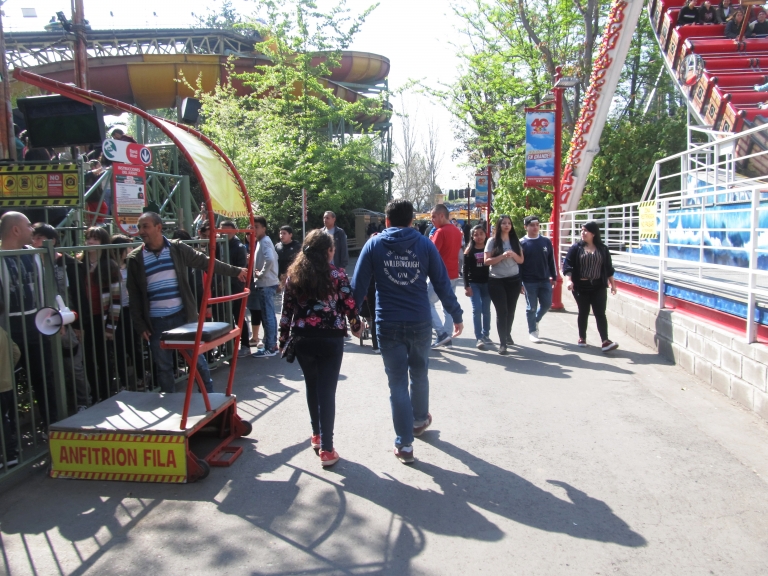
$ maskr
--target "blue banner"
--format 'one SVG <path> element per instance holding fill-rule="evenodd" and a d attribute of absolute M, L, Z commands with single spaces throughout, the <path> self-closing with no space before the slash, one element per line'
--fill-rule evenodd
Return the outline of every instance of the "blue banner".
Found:
<path fill-rule="evenodd" d="M 555 115 L 554 111 L 526 111 L 526 173 L 525 186 L 554 185 L 554 155 Z"/>
<path fill-rule="evenodd" d="M 488 201 L 488 182 L 487 173 L 478 173 L 476 176 L 475 191 L 476 189 L 475 204 L 476 207 L 487 207 Z"/>

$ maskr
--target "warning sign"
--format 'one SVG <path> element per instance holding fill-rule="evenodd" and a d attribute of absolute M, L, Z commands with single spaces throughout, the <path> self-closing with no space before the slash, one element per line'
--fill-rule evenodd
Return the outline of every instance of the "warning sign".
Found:
<path fill-rule="evenodd" d="M 655 201 L 649 201 L 639 203 L 639 229 L 640 239 L 653 239 L 657 238 L 656 203 Z"/>
<path fill-rule="evenodd" d="M 52 476 L 59 477 L 65 476 L 82 478 L 91 475 L 108 479 L 167 482 L 182 482 L 186 480 L 187 474 L 186 445 L 184 435 L 149 435 L 110 433 L 85 434 L 72 432 L 51 432 L 50 445 L 52 468 Z"/>
<path fill-rule="evenodd" d="M 76 205 L 79 195 L 77 167 L 72 164 L 62 165 L 6 166 L 0 168 L 0 206 Z M 66 197 L 73 202 L 50 201 L 54 199 L 62 199 Z"/>

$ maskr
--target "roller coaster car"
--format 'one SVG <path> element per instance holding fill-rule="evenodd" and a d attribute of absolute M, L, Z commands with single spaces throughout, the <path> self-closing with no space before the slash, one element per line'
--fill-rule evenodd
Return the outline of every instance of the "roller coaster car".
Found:
<path fill-rule="evenodd" d="M 748 91 L 753 89 L 755 84 L 763 84 L 768 82 L 768 75 L 753 73 L 733 73 L 723 74 L 719 73 L 715 75 L 708 72 L 704 72 L 699 79 L 692 92 L 692 106 L 700 113 L 704 114 L 709 106 L 713 88 L 716 86 L 725 91 L 731 92 L 741 90 Z"/>
<path fill-rule="evenodd" d="M 714 126 L 716 130 L 727 132 L 739 132 L 744 128 L 745 122 L 754 122 L 759 117 L 768 118 L 768 110 L 764 110 L 757 108 L 757 106 L 747 108 L 743 107 L 739 107 L 729 102 L 725 105 L 725 109 L 721 120 Z"/>
<path fill-rule="evenodd" d="M 698 43 L 693 40 L 694 38 L 700 41 L 704 40 L 708 43 L 723 38 L 725 30 L 725 25 L 721 24 L 715 25 L 689 25 L 677 28 L 672 32 L 668 47 L 665 52 L 667 61 L 674 71 L 677 67 L 679 62 L 689 54 L 694 52 L 694 48 Z M 726 54 L 730 50 L 724 50 Z M 729 42 L 734 43 L 730 39 Z"/>
<path fill-rule="evenodd" d="M 755 72 L 762 72 L 761 66 L 765 66 L 768 71 L 768 53 L 753 53 L 751 54 L 741 54 L 737 56 L 731 55 L 709 55 L 701 57 L 704 69 L 710 72 L 735 73 L 739 72 L 742 73 L 746 70 L 751 70 Z"/>
<path fill-rule="evenodd" d="M 663 22 L 659 36 L 659 42 L 663 53 L 666 52 L 672 33 L 674 32 L 679 14 L 679 9 L 673 9 L 666 13 L 663 18 Z"/>
<path fill-rule="evenodd" d="M 667 12 L 672 9 L 680 9 L 684 4 L 686 0 L 652 0 L 652 5 L 649 5 L 649 12 L 651 15 L 651 19 L 654 32 L 659 35 L 664 21 L 664 17 Z"/>

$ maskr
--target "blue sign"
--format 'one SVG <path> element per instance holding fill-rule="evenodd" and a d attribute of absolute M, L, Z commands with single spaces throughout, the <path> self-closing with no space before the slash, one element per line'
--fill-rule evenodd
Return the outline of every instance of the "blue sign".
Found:
<path fill-rule="evenodd" d="M 526 173 L 525 186 L 554 185 L 554 157 L 555 115 L 554 111 L 526 111 Z"/>
<path fill-rule="evenodd" d="M 488 182 L 487 173 L 478 173 L 476 176 L 475 190 L 476 188 L 475 205 L 477 207 L 487 207 L 488 203 Z"/>

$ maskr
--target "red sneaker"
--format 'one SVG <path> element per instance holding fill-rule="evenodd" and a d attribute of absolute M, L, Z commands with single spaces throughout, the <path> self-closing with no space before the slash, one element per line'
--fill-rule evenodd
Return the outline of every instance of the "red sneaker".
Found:
<path fill-rule="evenodd" d="M 328 467 L 332 466 L 338 462 L 340 458 L 337 452 L 334 450 L 331 452 L 320 450 L 319 456 L 320 454 L 321 465 L 324 467 Z"/>
<path fill-rule="evenodd" d="M 411 446 L 405 446 L 399 447 L 395 444 L 394 451 L 395 456 L 403 463 L 408 464 L 414 462 L 413 447 Z"/>
<path fill-rule="evenodd" d="M 603 352 L 607 352 L 615 349 L 619 347 L 618 343 L 610 341 L 611 340 L 605 340 L 602 344 L 602 350 Z"/>
<path fill-rule="evenodd" d="M 311 438 L 310 443 L 311 441 L 311 447 L 314 449 L 319 449 L 321 446 L 321 439 L 319 434 L 317 435 L 312 435 Z"/>
<path fill-rule="evenodd" d="M 414 424 L 413 431 L 413 435 L 416 437 L 420 436 L 425 431 L 429 428 L 432 422 L 432 416 L 428 412 L 426 420 L 422 421 L 418 426 Z"/>

